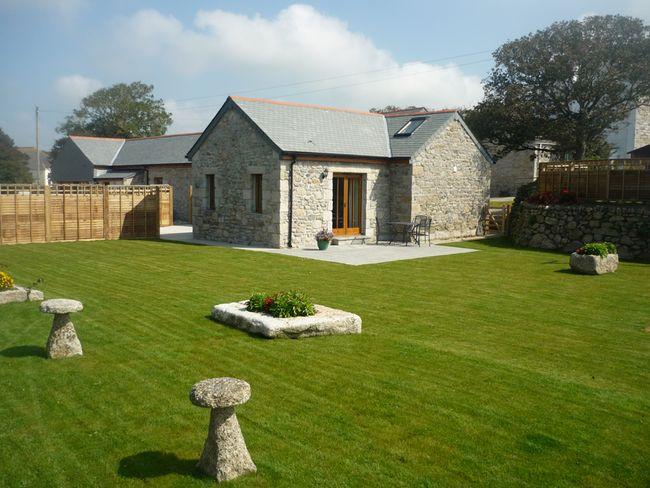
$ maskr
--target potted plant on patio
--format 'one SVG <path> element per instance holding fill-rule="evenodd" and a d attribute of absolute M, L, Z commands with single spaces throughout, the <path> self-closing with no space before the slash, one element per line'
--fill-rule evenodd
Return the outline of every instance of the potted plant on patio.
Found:
<path fill-rule="evenodd" d="M 619 261 L 616 246 L 610 242 L 592 242 L 584 245 L 571 254 L 570 261 L 570 266 L 573 271 L 583 274 L 602 274 L 616 271 Z"/>
<path fill-rule="evenodd" d="M 325 250 L 329 248 L 330 243 L 334 236 L 332 232 L 326 229 L 323 229 L 317 233 L 315 237 L 316 239 L 319 250 Z"/>

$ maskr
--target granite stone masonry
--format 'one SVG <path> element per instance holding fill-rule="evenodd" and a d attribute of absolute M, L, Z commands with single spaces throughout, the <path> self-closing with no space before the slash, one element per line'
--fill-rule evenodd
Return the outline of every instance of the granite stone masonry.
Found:
<path fill-rule="evenodd" d="M 371 242 L 376 239 L 379 220 L 382 239 L 388 237 L 388 228 L 382 225 L 390 221 L 412 221 L 415 216 L 424 214 L 432 218 L 431 236 L 434 240 L 475 236 L 483 231 L 480 221 L 489 199 L 491 160 L 455 111 L 445 111 L 425 114 L 421 127 L 410 134 L 399 134 L 400 130 L 412 124 L 409 119 L 385 119 L 383 115 L 271 101 L 244 99 L 240 97 L 227 101 L 188 155 L 192 162 L 193 206 L 193 230 L 195 238 L 244 245 L 275 247 L 316 247 L 315 235 L 322 229 L 334 229 L 337 236 Z M 332 220 L 335 200 L 348 219 Z M 334 194 L 334 181 L 337 176 L 346 189 Z M 350 181 L 361 181 L 359 194 L 350 190 Z"/>
<path fill-rule="evenodd" d="M 479 223 L 482 211 L 489 199 L 491 165 L 472 142 L 468 134 L 459 122 L 453 121 L 437 134 L 411 158 L 412 174 L 411 217 L 421 214 L 430 216 L 432 220 L 431 239 L 444 239 L 476 236 L 481 232 Z"/>
<path fill-rule="evenodd" d="M 193 179 L 193 213 L 194 235 L 198 238 L 239 244 L 284 247 L 287 243 L 280 238 L 280 188 L 281 184 L 279 154 L 275 149 L 243 115 L 231 109 L 219 123 L 219 130 L 212 131 L 205 142 L 192 159 Z M 257 214 L 253 207 L 253 174 L 262 174 L 262 212 Z M 207 179 L 207 175 L 215 175 L 215 196 L 214 209 L 210 208 Z"/>
<path fill-rule="evenodd" d="M 555 205 L 545 206 L 523 203 L 513 210 L 512 218 L 509 224 L 509 232 L 516 244 L 535 248 L 563 250 L 570 253 L 585 243 L 604 241 L 613 242 L 617 246 L 619 256 L 624 259 L 650 259 L 650 206 L 642 205 L 591 204 L 571 205 Z"/>
<path fill-rule="evenodd" d="M 34 289 L 30 289 L 18 286 L 15 286 L 14 288 L 0 292 L 0 305 L 15 302 L 36 301 L 40 301 L 44 299 L 43 292 Z"/>
<path fill-rule="evenodd" d="M 199 407 L 210 408 L 210 422 L 208 430 L 208 434 L 201 457 L 198 463 L 200 469 L 220 482 L 228 481 L 248 473 L 256 473 L 256 467 L 249 454 L 235 412 L 235 406 L 240 405 L 248 401 L 251 395 L 250 385 L 245 381 L 228 377 L 205 379 L 195 384 L 190 391 L 190 401 Z"/>

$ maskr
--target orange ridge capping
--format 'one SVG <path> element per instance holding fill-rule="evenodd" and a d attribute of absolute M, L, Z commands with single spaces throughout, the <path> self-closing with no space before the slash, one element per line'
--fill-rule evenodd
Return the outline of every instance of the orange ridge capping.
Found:
<path fill-rule="evenodd" d="M 230 96 L 231 99 L 236 100 L 259 102 L 278 105 L 300 107 L 343 112 L 374 116 L 383 116 L 383 114 L 355 109 L 341 108 L 295 102 L 284 101 L 238 96 Z"/>
<path fill-rule="evenodd" d="M 446 113 L 451 113 L 458 112 L 458 109 L 441 109 L 439 110 L 430 111 L 424 112 L 402 113 L 398 114 L 398 113 L 393 114 L 389 113 L 383 115 L 388 118 L 399 117 L 413 117 L 430 115 Z"/>
<path fill-rule="evenodd" d="M 152 136 L 133 138 L 116 138 L 96 136 L 69 135 L 70 138 L 83 139 L 102 140 L 123 141 L 127 141 L 153 139 L 165 138 L 183 136 L 194 135 L 198 135 L 203 133 L 201 132 L 188 132 L 186 133 L 170 134 L 166 135 L 156 136 Z"/>

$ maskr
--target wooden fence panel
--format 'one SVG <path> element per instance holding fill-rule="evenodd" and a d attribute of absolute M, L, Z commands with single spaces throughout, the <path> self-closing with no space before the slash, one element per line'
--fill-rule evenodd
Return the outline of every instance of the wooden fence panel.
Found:
<path fill-rule="evenodd" d="M 101 239 L 144 238 L 159 238 L 160 226 L 171 225 L 173 221 L 173 196 L 169 185 L 133 186 L 72 185 L 55 185 L 51 187 L 40 187 L 29 185 L 0 185 L 0 244 L 10 244 Z"/>
<path fill-rule="evenodd" d="M 614 159 L 612 160 L 582 161 L 573 161 L 540 163 L 539 169 L 538 188 L 539 192 L 549 192 L 557 194 L 565 190 L 575 193 L 579 199 L 597 201 L 613 201 L 650 202 L 650 160 L 644 159 Z"/>

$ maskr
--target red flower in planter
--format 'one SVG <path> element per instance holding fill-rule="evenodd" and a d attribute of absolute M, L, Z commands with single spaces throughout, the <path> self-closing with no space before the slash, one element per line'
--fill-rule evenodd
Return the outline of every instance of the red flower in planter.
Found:
<path fill-rule="evenodd" d="M 264 305 L 263 305 L 265 312 L 268 312 L 271 306 L 274 302 L 273 298 L 269 297 L 266 297 L 264 300 Z"/>

